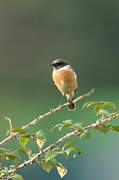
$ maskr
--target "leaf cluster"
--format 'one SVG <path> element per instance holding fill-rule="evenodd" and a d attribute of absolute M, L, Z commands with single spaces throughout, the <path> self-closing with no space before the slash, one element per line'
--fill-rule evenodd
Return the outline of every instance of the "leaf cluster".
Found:
<path fill-rule="evenodd" d="M 64 139 L 64 137 L 59 137 L 60 141 L 58 141 L 51 146 L 49 146 L 45 152 L 44 147 L 45 144 L 48 140 L 42 130 L 40 130 L 34 133 L 27 132 L 27 131 L 21 128 L 14 128 L 8 132 L 11 133 L 18 133 L 17 137 L 16 137 L 18 144 L 19 142 L 19 147 L 18 149 L 14 149 L 0 148 L 0 179 L 8 179 L 10 178 L 14 180 L 23 180 L 23 176 L 22 178 L 19 174 L 16 174 L 17 168 L 18 167 L 21 160 L 21 154 L 25 155 L 25 159 L 32 164 L 34 162 L 41 166 L 43 170 L 49 172 L 53 169 L 51 168 L 56 168 L 58 173 L 61 178 L 67 173 L 67 169 L 65 165 L 58 161 L 58 156 L 62 156 L 66 158 L 67 160 L 72 154 L 73 158 L 79 157 L 82 152 L 79 146 L 79 143 L 75 143 L 81 140 L 82 138 L 82 140 L 91 138 L 91 132 L 89 132 L 89 129 L 94 129 L 99 131 L 104 134 L 105 134 L 111 130 L 115 131 L 119 133 L 119 126 L 117 125 L 113 125 L 112 123 L 108 123 L 108 119 L 109 120 L 116 118 L 119 113 L 110 113 L 109 110 L 111 109 L 115 109 L 115 107 L 114 103 L 110 102 L 98 101 L 99 102 L 93 101 L 89 102 L 86 102 L 83 106 L 83 108 L 86 108 L 93 107 L 94 111 L 94 112 L 99 118 L 96 123 L 92 124 L 93 125 L 84 126 L 78 121 L 74 123 L 71 119 L 66 120 L 61 122 L 62 123 L 57 124 L 51 128 L 50 132 L 53 133 L 54 130 L 58 130 L 58 132 L 64 130 L 62 129 L 66 127 L 67 133 Z M 29 146 L 30 141 L 34 142 L 34 146 L 35 145 L 37 149 L 36 153 L 35 154 Z M 73 140 L 65 141 L 65 139 L 69 139 L 71 136 L 70 132 L 79 140 L 77 141 Z M 9 161 L 10 165 L 7 167 L 2 166 L 2 161 Z M 36 159 L 34 161 L 34 157 L 39 153 L 41 155 Z M 25 167 L 25 165 L 23 162 L 23 167 Z M 14 173 L 9 173 L 12 172 Z"/>

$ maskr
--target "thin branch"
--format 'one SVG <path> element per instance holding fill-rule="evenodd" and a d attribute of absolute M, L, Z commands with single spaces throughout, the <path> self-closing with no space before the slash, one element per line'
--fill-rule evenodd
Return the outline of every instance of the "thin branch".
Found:
<path fill-rule="evenodd" d="M 10 130 L 12 130 L 12 122 L 10 118 L 6 117 L 3 118 L 9 122 Z"/>
<path fill-rule="evenodd" d="M 54 143 L 47 147 L 41 152 L 37 153 L 34 157 L 22 163 L 15 168 L 16 169 L 9 170 L 9 174 L 11 175 L 15 173 L 17 170 L 25 167 L 29 164 L 33 164 L 40 156 L 53 148 L 61 143 L 66 139 L 70 138 L 72 136 L 76 136 L 78 132 L 79 133 L 82 131 L 78 129 L 76 130 L 74 130 L 74 131 L 67 134 L 59 139 Z M 101 120 L 101 124 L 105 124 L 104 123 L 112 120 L 113 119 L 119 118 L 119 114 L 115 114 L 115 115 L 105 118 Z M 100 125 L 100 121 L 97 121 L 94 123 L 84 127 L 83 130 L 93 129 L 94 128 L 99 126 Z"/>
<path fill-rule="evenodd" d="M 22 129 L 24 129 L 24 130 L 29 128 L 30 127 L 35 125 L 39 120 L 43 119 L 48 116 L 56 112 L 69 105 L 69 103 L 66 103 L 61 106 L 54 109 L 52 109 L 48 112 L 42 115 L 40 115 L 32 121 L 29 123 L 23 126 Z M 4 145 L 6 143 L 14 137 L 20 133 L 14 132 L 16 133 L 11 134 L 6 138 L 0 142 L 0 146 Z M 74 100 L 72 101 L 75 103 L 79 101 L 84 98 L 84 97 L 89 96 L 94 92 L 94 89 L 91 90 L 91 91 L 85 94 L 80 96 Z"/>

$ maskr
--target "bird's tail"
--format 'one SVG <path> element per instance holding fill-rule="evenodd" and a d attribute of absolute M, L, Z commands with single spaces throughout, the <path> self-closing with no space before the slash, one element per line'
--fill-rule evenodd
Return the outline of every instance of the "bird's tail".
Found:
<path fill-rule="evenodd" d="M 71 111 L 75 111 L 76 107 L 74 103 L 72 102 L 71 101 L 68 107 L 68 110 Z"/>
<path fill-rule="evenodd" d="M 72 96 L 67 95 L 67 102 L 71 104 L 68 105 L 68 110 L 71 111 L 75 111 L 76 107 L 74 103 L 72 101 Z"/>

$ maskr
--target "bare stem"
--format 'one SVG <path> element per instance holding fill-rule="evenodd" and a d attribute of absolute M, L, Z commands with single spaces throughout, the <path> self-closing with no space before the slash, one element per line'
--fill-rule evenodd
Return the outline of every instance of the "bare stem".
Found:
<path fill-rule="evenodd" d="M 8 120 L 10 128 L 11 131 L 12 129 L 12 122 L 10 118 L 6 117 L 3 118 L 6 120 Z"/>

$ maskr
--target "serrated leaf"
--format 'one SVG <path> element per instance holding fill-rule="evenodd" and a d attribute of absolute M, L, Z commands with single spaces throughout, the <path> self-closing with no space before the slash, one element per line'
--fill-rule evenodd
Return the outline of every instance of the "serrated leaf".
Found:
<path fill-rule="evenodd" d="M 67 170 L 65 166 L 60 163 L 57 163 L 57 168 L 56 166 L 59 176 L 60 174 L 60 176 L 62 179 L 67 172 Z"/>
<path fill-rule="evenodd" d="M 119 126 L 112 126 L 112 129 L 117 132 L 119 132 Z"/>
<path fill-rule="evenodd" d="M 55 158 L 58 154 L 58 152 L 51 150 L 49 150 L 49 151 L 45 153 L 45 160 L 46 162 L 51 160 Z"/>
<path fill-rule="evenodd" d="M 66 127 L 68 127 L 72 125 L 72 120 L 68 119 L 70 120 L 67 120 L 63 121 L 63 125 Z"/>
<path fill-rule="evenodd" d="M 28 142 L 29 138 L 25 136 L 21 135 L 23 136 L 20 136 L 19 142 L 21 146 L 25 148 L 25 147 Z"/>
<path fill-rule="evenodd" d="M 18 174 L 15 174 L 12 176 L 12 180 L 24 180 L 22 176 Z"/>
<path fill-rule="evenodd" d="M 20 128 L 14 128 L 9 132 L 13 132 L 13 133 L 17 132 L 23 134 L 27 133 L 26 132 L 24 129 Z"/>

